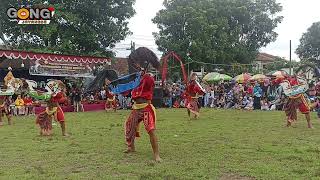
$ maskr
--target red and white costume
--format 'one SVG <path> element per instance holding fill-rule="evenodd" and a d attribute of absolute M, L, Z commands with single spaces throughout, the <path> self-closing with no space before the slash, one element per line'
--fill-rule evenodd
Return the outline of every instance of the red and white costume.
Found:
<path fill-rule="evenodd" d="M 186 106 L 189 111 L 197 116 L 199 116 L 200 112 L 200 108 L 198 102 L 199 95 L 200 96 L 204 94 L 204 93 L 202 89 L 201 88 L 195 80 L 191 80 L 188 84 L 187 86 L 185 95 L 186 95 L 187 104 Z"/>
<path fill-rule="evenodd" d="M 50 101 L 54 103 L 56 103 L 57 107 L 57 121 L 60 122 L 64 122 L 65 120 L 64 113 L 61 107 L 60 108 L 60 104 L 65 103 L 67 100 L 63 92 L 61 92 L 57 93 L 58 94 L 52 96 Z"/>
<path fill-rule="evenodd" d="M 106 101 L 105 108 L 106 110 L 108 109 L 112 109 L 110 108 L 116 109 L 117 107 L 116 101 L 116 97 L 113 93 L 108 90 L 108 88 L 105 88 L 107 100 Z"/>

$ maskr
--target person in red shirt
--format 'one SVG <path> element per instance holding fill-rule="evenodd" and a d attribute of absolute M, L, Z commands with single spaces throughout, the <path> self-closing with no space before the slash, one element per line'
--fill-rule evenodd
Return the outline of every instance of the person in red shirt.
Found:
<path fill-rule="evenodd" d="M 185 96 L 186 94 L 186 97 L 187 105 L 186 105 L 189 118 L 191 119 L 191 112 L 194 116 L 194 119 L 196 119 L 199 117 L 200 113 L 200 109 L 198 99 L 200 96 L 204 94 L 204 91 L 197 82 L 197 77 L 196 73 L 192 73 L 190 79 L 190 80 L 187 86 Z"/>
<path fill-rule="evenodd" d="M 125 124 L 125 136 L 127 147 L 126 153 L 130 153 L 135 151 L 135 138 L 140 136 L 139 133 L 139 123 L 143 122 L 145 129 L 148 133 L 150 138 L 150 142 L 153 150 L 153 154 L 154 160 L 158 162 L 161 161 L 159 153 L 159 149 L 157 139 L 155 132 L 156 128 L 156 112 L 154 107 L 151 102 L 153 98 L 153 91 L 155 86 L 155 82 L 154 77 L 150 74 L 146 72 L 149 63 L 152 63 L 153 68 L 160 69 L 160 64 L 156 55 L 150 50 L 146 48 L 142 47 L 136 50 L 130 54 L 129 59 L 130 69 L 141 69 L 141 78 L 139 86 L 132 90 L 131 95 L 134 102 L 132 106 L 132 110 Z"/>
<path fill-rule="evenodd" d="M 26 95 L 23 99 L 24 103 L 26 107 L 26 112 L 27 110 L 26 114 L 28 115 L 31 115 L 33 112 L 33 103 L 32 98 L 28 95 Z"/>

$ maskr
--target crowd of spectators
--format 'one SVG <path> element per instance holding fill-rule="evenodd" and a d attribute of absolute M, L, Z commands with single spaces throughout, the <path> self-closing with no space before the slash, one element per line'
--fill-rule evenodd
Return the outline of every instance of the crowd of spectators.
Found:
<path fill-rule="evenodd" d="M 199 104 L 203 107 L 225 109 L 263 110 L 282 110 L 286 99 L 284 94 L 283 94 L 281 86 L 274 84 L 273 81 L 265 80 L 261 82 L 249 82 L 245 83 L 227 82 L 222 82 L 214 84 L 201 84 L 206 91 L 204 95 L 199 98 Z M 67 94 L 68 101 L 64 105 L 72 105 L 74 108 L 74 112 L 83 111 L 83 104 L 96 104 L 105 103 L 106 99 L 106 92 L 103 88 L 99 91 L 95 92 L 85 93 L 84 89 L 75 86 L 68 87 Z M 171 108 L 181 108 L 185 107 L 185 97 L 184 99 L 185 86 L 181 83 L 177 82 L 177 83 L 166 84 L 163 89 L 162 107 Z M 27 95 L 19 95 L 14 97 L 10 97 L 7 103 L 10 104 L 10 107 L 14 115 L 27 115 L 34 114 L 34 107 L 39 105 L 38 102 Z M 116 96 L 118 109 L 130 109 L 133 103 L 130 94 L 124 95 L 121 94 Z M 311 102 L 315 89 L 315 83 L 310 84 L 310 89 L 307 93 L 310 97 Z"/>

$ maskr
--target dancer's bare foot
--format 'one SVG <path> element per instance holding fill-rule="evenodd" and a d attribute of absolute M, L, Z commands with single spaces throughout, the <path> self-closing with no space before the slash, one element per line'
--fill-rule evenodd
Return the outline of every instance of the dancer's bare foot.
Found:
<path fill-rule="evenodd" d="M 158 156 L 154 158 L 156 162 L 160 163 L 161 161 L 162 163 L 162 158 L 161 160 L 160 156 Z"/>
<path fill-rule="evenodd" d="M 288 122 L 286 126 L 287 128 L 288 126 L 288 128 L 292 126 L 292 124 Z"/>
<path fill-rule="evenodd" d="M 124 153 L 128 153 L 126 154 L 131 153 L 137 152 L 134 150 L 136 149 L 129 148 L 128 149 L 123 152 Z"/>

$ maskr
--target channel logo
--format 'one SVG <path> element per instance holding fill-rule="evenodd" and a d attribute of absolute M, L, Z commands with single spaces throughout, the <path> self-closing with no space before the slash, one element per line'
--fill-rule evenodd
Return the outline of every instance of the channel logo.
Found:
<path fill-rule="evenodd" d="M 29 8 L 23 7 L 18 9 L 13 7 L 9 8 L 8 7 L 7 14 L 8 18 L 9 16 L 10 21 L 17 21 L 19 25 L 20 24 L 50 24 L 51 21 L 54 15 L 55 11 L 54 7 L 42 8 Z"/>

